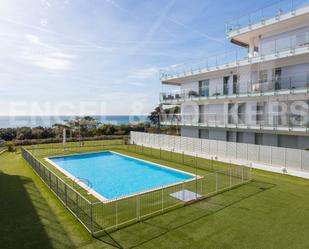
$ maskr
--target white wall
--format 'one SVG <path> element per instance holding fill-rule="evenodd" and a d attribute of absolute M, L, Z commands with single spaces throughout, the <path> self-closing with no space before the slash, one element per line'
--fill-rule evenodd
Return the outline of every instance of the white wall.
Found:
<path fill-rule="evenodd" d="M 261 169 L 282 173 L 282 167 L 286 168 L 288 174 L 304 177 L 304 173 L 309 171 L 309 151 L 293 149 L 264 146 L 240 143 L 217 141 L 206 139 L 186 138 L 177 136 L 173 136 L 135 132 L 131 132 L 131 143 L 157 148 L 162 148 L 176 152 L 202 157 L 211 158 L 215 156 L 217 160 L 222 160 L 222 161 L 248 165 Z M 307 178 L 309 178 L 309 174 L 305 174 Z"/>
<path fill-rule="evenodd" d="M 241 93 L 245 93 L 248 92 L 249 87 L 248 86 L 251 80 L 251 75 L 252 73 L 251 66 L 244 66 L 246 67 L 241 67 L 237 70 L 239 70 L 239 90 Z"/>
<path fill-rule="evenodd" d="M 257 102 L 247 102 L 246 105 L 246 124 L 248 124 L 252 125 L 256 124 L 256 120 L 258 119 L 256 119 L 257 111 L 256 113 L 257 107 Z"/>
<path fill-rule="evenodd" d="M 200 122 L 203 123 L 207 121 L 208 105 L 200 105 Z"/>

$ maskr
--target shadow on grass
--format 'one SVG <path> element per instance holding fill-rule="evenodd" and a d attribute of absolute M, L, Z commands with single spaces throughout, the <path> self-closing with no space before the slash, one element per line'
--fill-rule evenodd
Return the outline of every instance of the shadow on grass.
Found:
<path fill-rule="evenodd" d="M 30 178 L 13 175 L 7 175 L 0 171 L 0 245 L 1 249 L 5 249 L 16 248 L 20 249 L 24 248 L 35 249 L 70 248 L 74 248 L 73 244 L 69 239 L 60 223 L 57 220 L 56 216 L 49 207 L 34 183 Z"/>
<path fill-rule="evenodd" d="M 118 243 L 114 247 L 123 248 L 132 248 L 140 246 L 155 239 L 159 238 L 170 232 L 193 223 L 199 220 L 206 218 L 249 198 L 264 192 L 276 186 L 276 185 L 265 182 L 257 181 L 253 181 L 249 183 L 206 199 L 161 215 L 154 217 L 106 235 L 101 238 L 103 242 L 106 238 L 111 238 Z"/>

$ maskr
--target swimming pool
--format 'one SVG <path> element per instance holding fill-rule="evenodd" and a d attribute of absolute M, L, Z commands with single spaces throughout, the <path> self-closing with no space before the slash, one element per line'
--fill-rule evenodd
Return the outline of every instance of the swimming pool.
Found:
<path fill-rule="evenodd" d="M 128 196 L 162 187 L 179 183 L 185 181 L 193 180 L 195 176 L 191 174 L 164 166 L 127 156 L 113 152 L 98 152 L 94 153 L 88 153 L 76 155 L 50 157 L 45 159 L 69 177 L 75 180 L 79 179 L 89 181 L 91 184 L 91 189 L 89 192 L 93 194 L 102 201 L 107 201 Z M 86 187 L 84 183 L 79 185 Z"/>

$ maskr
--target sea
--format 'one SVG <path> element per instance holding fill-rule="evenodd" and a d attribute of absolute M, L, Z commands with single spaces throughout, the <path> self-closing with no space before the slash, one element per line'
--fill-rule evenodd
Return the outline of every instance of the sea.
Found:
<path fill-rule="evenodd" d="M 29 127 L 36 127 L 40 126 L 45 127 L 50 127 L 55 124 L 63 123 L 67 120 L 72 120 L 79 116 L 0 116 L 0 128 L 6 128 Z M 112 124 L 116 125 L 127 124 L 134 124 L 141 123 L 149 121 L 148 116 L 146 115 L 104 115 L 100 116 L 93 116 L 96 120 L 102 124 Z"/>

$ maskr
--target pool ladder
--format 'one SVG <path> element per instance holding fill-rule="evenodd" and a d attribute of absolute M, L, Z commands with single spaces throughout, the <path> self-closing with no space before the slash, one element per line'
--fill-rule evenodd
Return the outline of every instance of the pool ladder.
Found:
<path fill-rule="evenodd" d="M 87 187 L 86 191 L 87 190 L 88 191 L 92 188 L 92 184 L 89 180 L 85 178 L 77 177 L 77 179 L 73 182 L 77 183 L 80 182 L 84 183 Z"/>

